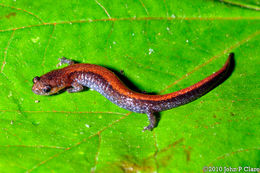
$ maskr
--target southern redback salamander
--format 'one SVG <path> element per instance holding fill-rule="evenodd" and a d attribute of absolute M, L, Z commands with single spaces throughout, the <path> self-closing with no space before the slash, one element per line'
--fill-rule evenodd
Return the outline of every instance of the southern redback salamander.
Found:
<path fill-rule="evenodd" d="M 134 112 L 147 114 L 149 119 L 150 123 L 144 130 L 151 130 L 157 125 L 155 113 L 170 109 L 190 102 L 202 96 L 214 88 L 222 82 L 228 77 L 232 60 L 235 54 L 231 53 L 224 66 L 219 70 L 206 78 L 191 86 L 178 91 L 163 95 L 154 95 L 144 94 L 133 91 L 126 87 L 114 73 L 106 68 L 97 65 L 81 63 L 77 65 L 74 61 L 64 58 L 60 58 L 60 64 L 68 64 L 68 66 L 61 69 L 54 70 L 45 74 L 40 77 L 37 76 L 33 78 L 33 84 L 32 90 L 35 94 L 42 95 L 49 95 L 54 94 L 63 89 L 66 89 L 70 93 L 82 91 L 86 87 L 93 89 L 100 93 L 113 103 L 120 107 Z"/>

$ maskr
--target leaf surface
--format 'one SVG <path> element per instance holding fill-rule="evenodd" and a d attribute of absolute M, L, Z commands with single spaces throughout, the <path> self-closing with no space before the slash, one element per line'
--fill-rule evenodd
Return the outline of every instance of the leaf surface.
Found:
<path fill-rule="evenodd" d="M 0 3 L 0 126 L 0 172 L 67 172 L 71 171 L 116 172 L 202 172 L 204 167 L 235 167 L 242 166 L 259 167 L 260 143 L 259 117 L 260 59 L 259 43 L 260 25 L 259 2 L 254 0 L 242 1 L 207 1 L 200 0 L 188 1 L 150 1 L 146 0 L 132 1 L 105 1 L 101 0 L 85 1 L 79 0 L 72 3 L 65 2 L 36 1 L 26 2 L 5 0 Z M 216 71 L 224 64 L 229 52 L 235 52 L 235 70 L 225 82 L 201 98 L 189 104 L 161 113 L 159 125 L 151 132 L 141 132 L 148 123 L 146 115 L 129 112 L 116 106 L 95 91 L 88 90 L 84 92 L 70 94 L 66 92 L 53 96 L 37 96 L 31 90 L 33 77 L 39 76 L 56 68 L 59 58 L 63 56 L 82 62 L 101 65 L 118 73 L 123 70 L 123 77 L 129 81 L 130 87 L 148 93 L 165 94 L 190 86 Z"/>

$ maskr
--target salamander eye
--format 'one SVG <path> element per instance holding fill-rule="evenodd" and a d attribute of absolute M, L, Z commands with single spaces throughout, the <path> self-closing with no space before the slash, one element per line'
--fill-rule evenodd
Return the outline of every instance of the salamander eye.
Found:
<path fill-rule="evenodd" d="M 32 83 L 35 83 L 40 80 L 40 77 L 36 76 L 37 77 L 34 77 L 32 81 L 34 82 Z"/>
<path fill-rule="evenodd" d="M 51 87 L 49 86 L 47 86 L 41 90 L 43 90 L 43 92 L 47 93 L 51 91 Z"/>

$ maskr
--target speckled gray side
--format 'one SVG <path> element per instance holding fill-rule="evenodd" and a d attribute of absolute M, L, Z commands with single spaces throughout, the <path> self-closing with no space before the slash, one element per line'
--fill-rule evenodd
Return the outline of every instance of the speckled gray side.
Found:
<path fill-rule="evenodd" d="M 107 81 L 101 76 L 97 74 L 90 72 L 75 72 L 79 75 L 74 79 L 80 84 L 87 87 L 95 90 L 101 94 L 109 100 L 120 107 L 132 111 L 132 112 L 145 113 L 149 112 L 149 108 L 153 107 L 155 105 L 152 103 L 147 103 L 144 101 L 139 100 L 125 96 L 126 95 L 121 94 L 117 91 L 110 85 L 109 81 Z"/>

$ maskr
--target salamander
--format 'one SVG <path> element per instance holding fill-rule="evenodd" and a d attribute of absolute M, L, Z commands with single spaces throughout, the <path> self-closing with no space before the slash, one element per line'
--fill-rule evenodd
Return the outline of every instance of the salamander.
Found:
<path fill-rule="evenodd" d="M 61 69 L 51 71 L 39 77 L 37 76 L 33 78 L 33 85 L 32 90 L 35 94 L 42 95 L 51 95 L 65 89 L 67 92 L 72 93 L 82 91 L 86 87 L 93 89 L 101 94 L 113 103 L 120 107 L 133 112 L 147 114 L 150 124 L 143 129 L 146 130 L 152 130 L 157 124 L 156 113 L 174 108 L 188 103 L 202 96 L 220 84 L 228 77 L 230 70 L 231 62 L 234 57 L 234 53 L 230 53 L 229 57 L 224 65 L 221 69 L 191 86 L 172 93 L 161 95 L 150 95 L 136 92 L 130 89 L 110 70 L 104 67 L 92 64 L 82 63 L 76 63 L 72 60 L 65 58 L 61 58 L 59 64 L 68 64 L 68 66 Z"/>

